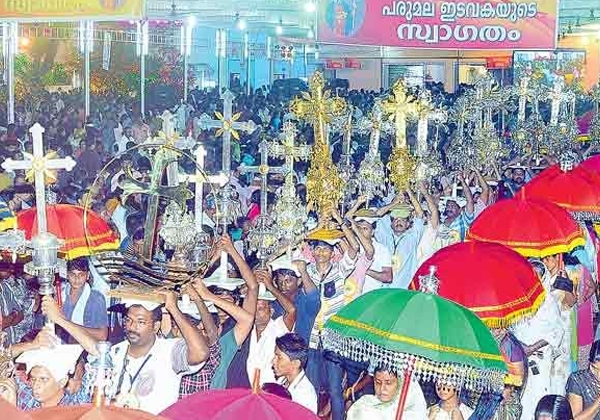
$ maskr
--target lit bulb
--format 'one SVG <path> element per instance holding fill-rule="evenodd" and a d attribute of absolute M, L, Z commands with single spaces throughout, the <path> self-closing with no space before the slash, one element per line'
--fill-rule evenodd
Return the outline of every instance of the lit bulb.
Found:
<path fill-rule="evenodd" d="M 277 25 L 276 28 L 276 33 L 277 35 L 281 35 L 283 32 L 283 27 L 281 25 Z"/>
<path fill-rule="evenodd" d="M 246 21 L 243 19 L 239 19 L 239 20 L 237 24 L 237 28 L 242 31 L 246 29 L 247 25 Z"/>
<path fill-rule="evenodd" d="M 309 13 L 314 13 L 316 10 L 316 6 L 314 2 L 310 1 L 306 3 L 304 7 L 306 12 Z"/>
<path fill-rule="evenodd" d="M 311 27 L 308 31 L 307 36 L 309 39 L 313 39 L 315 35 L 314 32 L 314 31 Z"/>

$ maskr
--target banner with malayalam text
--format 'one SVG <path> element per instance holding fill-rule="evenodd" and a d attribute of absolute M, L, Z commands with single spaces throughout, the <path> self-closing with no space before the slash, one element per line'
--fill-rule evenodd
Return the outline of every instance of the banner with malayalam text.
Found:
<path fill-rule="evenodd" d="M 101 20 L 136 19 L 142 17 L 144 12 L 144 0 L 0 0 L 0 20 L 36 20 L 41 21 L 90 19 Z"/>
<path fill-rule="evenodd" d="M 360 0 L 320 0 L 318 38 L 318 42 L 355 45 L 379 45 L 412 48 L 459 49 L 554 49 L 556 45 L 558 6 L 558 0 L 524 0 L 506 1 L 498 0 L 444 1 L 438 0 L 422 1 Z"/>

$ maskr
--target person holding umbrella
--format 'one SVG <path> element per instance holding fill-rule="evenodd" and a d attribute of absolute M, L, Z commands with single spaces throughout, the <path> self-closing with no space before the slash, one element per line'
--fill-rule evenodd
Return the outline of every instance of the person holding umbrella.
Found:
<path fill-rule="evenodd" d="M 402 383 L 398 376 L 393 370 L 380 366 L 375 371 L 373 379 L 374 383 L 375 395 L 365 395 L 356 401 L 349 409 L 347 415 L 347 420 L 395 420 L 399 403 L 400 388 Z M 427 410 L 425 398 L 419 384 L 415 382 L 411 382 L 409 386 L 407 398 L 402 414 L 404 420 L 423 420 L 427 418 Z"/>

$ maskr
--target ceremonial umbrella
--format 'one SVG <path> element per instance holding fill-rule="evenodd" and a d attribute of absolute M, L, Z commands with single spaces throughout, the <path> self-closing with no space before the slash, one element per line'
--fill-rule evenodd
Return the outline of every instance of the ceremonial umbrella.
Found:
<path fill-rule="evenodd" d="M 467 240 L 497 243 L 513 249 L 525 257 L 543 257 L 556 254 L 569 252 L 579 246 L 585 245 L 585 239 L 583 230 L 571 216 L 568 212 L 557 205 L 548 201 L 527 197 L 525 189 L 521 189 L 513 199 L 501 200 L 485 209 L 475 220 L 467 233 Z"/>
<path fill-rule="evenodd" d="M 68 204 L 47 205 L 46 210 L 48 231 L 65 243 L 59 251 L 65 254 L 66 259 L 70 260 L 100 252 L 118 249 L 120 242 L 119 238 L 104 219 L 97 214 L 82 207 Z M 19 212 L 17 216 L 17 229 L 24 230 L 27 240 L 37 235 L 37 216 L 35 207 Z"/>
<path fill-rule="evenodd" d="M 473 312 L 490 328 L 499 328 L 506 327 L 537 311 L 545 299 L 545 289 L 528 261 L 516 252 L 501 245 L 474 241 L 454 244 L 440 250 L 422 264 L 415 276 L 411 285 L 411 289 L 419 290 L 421 279 L 429 280 L 433 274 L 439 281 L 439 295 L 464 306 Z"/>
<path fill-rule="evenodd" d="M 319 420 L 317 416 L 306 408 L 294 402 L 269 393 L 253 391 L 248 389 L 230 389 L 228 390 L 214 390 L 195 394 L 179 401 L 160 414 L 165 417 L 172 420 L 258 420 Z"/>
<path fill-rule="evenodd" d="M 141 411 L 113 406 L 104 406 L 96 407 L 95 405 L 86 404 L 74 406 L 59 406 L 30 411 L 29 414 L 33 420 L 166 420 L 165 418 Z"/>
<path fill-rule="evenodd" d="M 600 173 L 579 165 L 564 171 L 558 164 L 546 169 L 527 184 L 523 188 L 527 197 L 537 198 L 555 203 L 569 212 L 577 220 L 600 221 Z"/>
<path fill-rule="evenodd" d="M 486 325 L 474 314 L 464 307 L 434 294 L 400 289 L 379 289 L 363 295 L 347 305 L 326 322 L 323 334 L 324 347 L 352 360 L 369 363 L 371 367 L 384 366 L 406 373 L 401 392 L 397 419 L 401 419 L 411 375 L 415 374 L 421 380 L 439 381 L 472 390 L 500 392 L 507 370 L 497 343 Z"/>
<path fill-rule="evenodd" d="M 584 168 L 595 172 L 600 175 L 600 155 L 595 155 L 588 158 L 582 162 L 579 166 Z"/>
<path fill-rule="evenodd" d="M 32 418 L 26 413 L 18 409 L 12 404 L 10 403 L 1 396 L 0 397 L 0 418 L 10 420 L 32 420 Z"/>

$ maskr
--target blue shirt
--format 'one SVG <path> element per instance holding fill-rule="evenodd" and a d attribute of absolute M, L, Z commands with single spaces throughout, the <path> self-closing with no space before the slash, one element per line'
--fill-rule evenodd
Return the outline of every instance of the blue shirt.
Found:
<path fill-rule="evenodd" d="M 106 305 L 106 300 L 102 294 L 96 290 L 91 290 L 89 297 L 84 310 L 83 326 L 87 328 L 103 328 L 108 326 L 108 319 Z M 67 295 L 67 299 L 63 303 L 63 312 L 66 318 L 70 320 L 77 302 L 71 302 Z"/>
<path fill-rule="evenodd" d="M 302 290 L 299 291 L 293 303 L 296 309 L 296 321 L 294 329 L 296 333 L 302 337 L 308 344 L 311 332 L 315 322 L 316 317 L 320 309 L 321 303 L 318 290 L 316 288 L 307 293 Z M 276 301 L 271 304 L 274 311 L 274 313 L 272 318 L 275 319 L 284 315 L 284 311 L 283 308 L 279 302 Z"/>
<path fill-rule="evenodd" d="M 215 370 L 210 384 L 210 389 L 225 389 L 227 384 L 227 374 L 229 366 L 234 357 L 240 348 L 235 339 L 234 330 L 232 329 L 219 338 L 219 344 L 221 351 L 221 355 L 219 365 Z"/>

